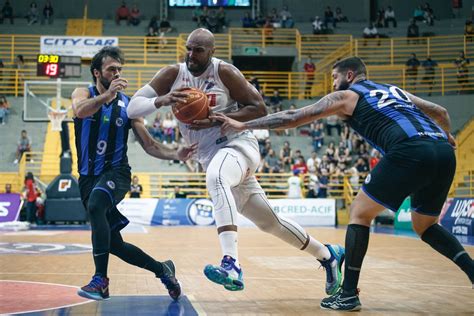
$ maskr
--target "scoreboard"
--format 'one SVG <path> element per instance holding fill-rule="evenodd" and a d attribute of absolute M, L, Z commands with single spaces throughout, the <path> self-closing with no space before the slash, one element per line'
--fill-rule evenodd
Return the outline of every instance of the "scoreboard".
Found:
<path fill-rule="evenodd" d="M 48 54 L 37 54 L 37 76 L 47 76 L 51 78 L 60 78 L 81 77 L 81 56 L 63 56 Z"/>

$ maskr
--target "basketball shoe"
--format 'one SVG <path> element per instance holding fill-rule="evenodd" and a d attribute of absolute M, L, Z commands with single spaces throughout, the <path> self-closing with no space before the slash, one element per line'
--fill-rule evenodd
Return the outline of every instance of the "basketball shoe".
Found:
<path fill-rule="evenodd" d="M 167 260 L 167 261 L 162 262 L 163 269 L 163 273 L 160 279 L 167 289 L 170 296 L 173 300 L 178 300 L 181 294 L 181 287 L 179 281 L 176 279 L 175 274 L 175 268 L 174 264 L 171 260 Z"/>
<path fill-rule="evenodd" d="M 341 287 L 337 293 L 329 297 L 325 298 L 321 301 L 320 306 L 323 309 L 337 310 L 344 311 L 359 311 L 361 308 L 361 304 L 358 295 L 358 290 L 356 290 L 352 293 L 344 293 Z"/>
<path fill-rule="evenodd" d="M 239 291 L 244 289 L 243 277 L 243 273 L 241 268 L 236 266 L 235 259 L 229 256 L 224 256 L 221 262 L 221 266 L 207 265 L 204 269 L 204 273 L 208 279 L 215 283 L 223 285 L 226 290 L 233 291 Z"/>
<path fill-rule="evenodd" d="M 88 285 L 82 287 L 78 290 L 77 294 L 82 297 L 95 300 L 105 300 L 109 299 L 109 279 L 105 277 L 98 275 L 94 275 L 92 279 Z"/>
<path fill-rule="evenodd" d="M 341 286 L 342 278 L 342 274 L 341 269 L 344 261 L 345 255 L 345 249 L 338 245 L 326 245 L 331 255 L 330 259 L 326 260 L 318 260 L 326 272 L 326 284 L 325 291 L 326 289 L 326 294 L 331 295 L 335 294 Z"/>

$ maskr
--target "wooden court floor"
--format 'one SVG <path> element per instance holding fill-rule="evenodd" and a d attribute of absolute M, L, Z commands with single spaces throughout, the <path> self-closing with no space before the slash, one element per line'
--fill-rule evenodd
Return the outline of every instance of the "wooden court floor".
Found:
<path fill-rule="evenodd" d="M 293 315 L 340 314 L 336 312 L 324 311 L 319 308 L 320 300 L 325 297 L 324 288 L 325 272 L 312 257 L 254 228 L 241 228 L 239 241 L 240 261 L 244 270 L 245 290 L 241 292 L 229 292 L 222 287 L 207 281 L 202 272 L 204 266 L 209 263 L 217 264 L 221 258 L 215 227 L 147 227 L 148 233 L 125 233 L 124 239 L 140 247 L 158 260 L 173 259 L 177 268 L 177 276 L 181 281 L 185 295 L 192 298 L 193 305 L 200 314 L 215 315 L 233 314 L 238 315 L 277 314 Z M 360 283 L 362 308 L 362 313 L 390 315 L 424 313 L 429 314 L 474 314 L 474 290 L 466 276 L 451 262 L 432 250 L 419 239 L 389 235 L 372 234 L 367 255 L 364 262 Z M 88 282 L 93 272 L 91 253 L 64 255 L 34 255 L 0 254 L 0 279 L 29 281 L 81 286 Z M 112 256 L 109 266 L 110 287 L 111 295 L 167 295 L 162 285 L 150 272 L 129 265 Z M 29 231 L 28 234 L 0 233 L 0 242 L 19 243 L 31 243 L 90 244 L 90 231 L 58 231 L 46 236 Z M 323 242 L 344 244 L 345 229 L 309 228 L 308 232 Z M 29 299 L 27 294 L 18 298 L 18 304 L 22 304 Z M 474 247 L 467 245 L 467 251 L 474 257 Z M 136 315 L 141 315 L 138 309 Z"/>

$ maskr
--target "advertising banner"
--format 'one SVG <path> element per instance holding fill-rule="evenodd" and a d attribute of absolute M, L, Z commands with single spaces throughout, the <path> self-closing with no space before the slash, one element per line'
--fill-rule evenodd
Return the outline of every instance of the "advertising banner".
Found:
<path fill-rule="evenodd" d="M 395 230 L 407 230 L 412 231 L 411 210 L 411 201 L 410 197 L 407 197 L 404 201 L 395 215 L 394 226 Z"/>
<path fill-rule="evenodd" d="M 444 216 L 441 221 L 441 225 L 449 231 L 454 234 L 464 236 L 474 236 L 474 198 L 454 198 Z"/>
<path fill-rule="evenodd" d="M 14 193 L 9 194 L 5 193 L 0 195 L 0 222 L 10 222 L 18 220 L 19 215 L 20 211 L 21 202 L 21 198 L 20 194 Z"/>
<path fill-rule="evenodd" d="M 84 58 L 92 58 L 103 46 L 118 46 L 118 37 L 101 37 L 79 36 L 41 36 L 40 43 L 41 54 L 54 54 L 62 56 L 80 56 Z"/>
<path fill-rule="evenodd" d="M 215 226 L 214 216 L 214 205 L 210 200 L 206 199 L 125 199 L 116 207 L 132 222 L 147 225 L 162 225 L 169 226 L 182 225 Z M 303 226 L 334 226 L 336 220 L 335 199 L 277 199 L 269 201 L 275 213 L 295 221 Z M 252 222 L 239 214 L 238 219 L 239 226 L 255 226 Z"/>

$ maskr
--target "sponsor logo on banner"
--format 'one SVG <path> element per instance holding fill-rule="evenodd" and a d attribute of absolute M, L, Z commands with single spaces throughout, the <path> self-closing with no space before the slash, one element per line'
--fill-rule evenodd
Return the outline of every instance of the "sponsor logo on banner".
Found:
<path fill-rule="evenodd" d="M 71 183 L 72 183 L 70 179 L 61 179 L 58 183 L 58 191 L 61 192 L 66 192 L 70 187 L 71 189 Z"/>
<path fill-rule="evenodd" d="M 124 199 L 117 205 L 117 209 L 133 223 L 145 225 L 150 225 L 158 202 L 160 200 L 151 198 L 150 199 L 142 198 L 133 198 L 129 199 Z"/>
<path fill-rule="evenodd" d="M 474 236 L 474 199 L 470 198 L 454 198 L 445 215 L 441 221 L 442 225 L 449 230 L 454 234 L 459 235 L 470 236 Z"/>
<path fill-rule="evenodd" d="M 411 212 L 411 198 L 407 197 L 403 202 L 396 214 L 395 213 L 394 228 L 397 230 L 407 230 L 411 231 L 412 229 Z"/>
<path fill-rule="evenodd" d="M 19 216 L 21 203 L 21 199 L 20 194 L 13 193 L 11 194 L 4 193 L 6 194 L 0 194 L 0 222 L 9 222 L 16 221 Z"/>
<path fill-rule="evenodd" d="M 77 254 L 86 253 L 90 252 L 92 248 L 90 245 L 74 244 L 67 244 L 45 243 L 0 243 L 0 254 L 18 254 L 39 255 L 43 255 L 47 254 L 56 255 Z"/>
<path fill-rule="evenodd" d="M 187 213 L 189 219 L 194 225 L 205 226 L 214 225 L 214 219 L 213 217 L 214 207 L 213 203 L 209 200 L 205 199 L 197 199 L 189 205 Z"/>
<path fill-rule="evenodd" d="M 336 221 L 336 216 L 335 199 L 275 199 L 269 201 L 274 211 L 278 214 L 293 220 L 299 224 L 305 226 L 334 226 Z"/>
<path fill-rule="evenodd" d="M 98 37 L 76 36 L 41 36 L 40 43 L 41 54 L 54 54 L 64 56 L 80 56 L 86 58 L 92 58 L 103 46 L 118 46 L 118 37 Z"/>

